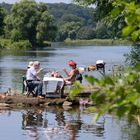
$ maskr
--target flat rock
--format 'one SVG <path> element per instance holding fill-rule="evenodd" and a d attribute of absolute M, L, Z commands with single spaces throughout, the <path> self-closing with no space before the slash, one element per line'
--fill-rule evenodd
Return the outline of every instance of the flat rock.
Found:
<path fill-rule="evenodd" d="M 71 106 L 72 104 L 72 102 L 66 101 L 63 103 L 63 106 Z"/>
<path fill-rule="evenodd" d="M 10 105 L 5 103 L 0 103 L 0 107 L 10 107 Z"/>

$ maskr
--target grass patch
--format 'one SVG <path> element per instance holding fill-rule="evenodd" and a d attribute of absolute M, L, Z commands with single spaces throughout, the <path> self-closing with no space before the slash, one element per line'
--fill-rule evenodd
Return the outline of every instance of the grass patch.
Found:
<path fill-rule="evenodd" d="M 105 39 L 99 39 L 85 40 L 73 40 L 67 39 L 63 42 L 67 45 L 88 45 L 88 46 L 92 45 L 97 46 L 95 45 L 100 46 L 98 45 L 104 46 L 106 46 L 115 45 L 113 46 L 118 45 L 131 45 L 131 42 L 127 40 L 119 40 Z"/>
<path fill-rule="evenodd" d="M 21 40 L 17 42 L 14 42 L 9 39 L 4 39 L 0 38 L 0 49 L 14 50 L 15 49 L 22 49 L 31 48 L 32 47 L 31 43 L 27 40 Z"/>

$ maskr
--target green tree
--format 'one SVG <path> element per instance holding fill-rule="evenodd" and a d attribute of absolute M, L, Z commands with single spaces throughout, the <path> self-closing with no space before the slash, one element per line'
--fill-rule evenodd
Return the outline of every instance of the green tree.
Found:
<path fill-rule="evenodd" d="M 94 77 L 90 76 L 86 76 L 87 81 L 92 85 L 96 84 L 96 86 L 100 89 L 95 92 L 94 91 L 91 97 L 93 101 L 97 104 L 96 105 L 100 107 L 98 115 L 96 119 L 105 113 L 114 113 L 119 117 L 126 116 L 124 115 L 129 115 L 133 117 L 138 120 L 139 126 L 140 124 L 140 75 L 139 70 L 140 72 L 140 66 L 135 60 L 139 60 L 139 51 L 137 47 L 140 47 L 137 45 L 132 51 L 133 53 L 129 55 L 130 57 L 134 58 L 132 62 L 135 67 L 135 71 L 133 68 L 129 68 L 115 76 L 116 77 L 108 76 L 105 77 L 101 80 L 95 79 Z M 104 12 L 101 11 L 101 18 L 99 15 L 99 20 L 103 20 L 109 25 L 116 25 L 115 28 L 121 30 L 124 37 L 128 38 L 136 43 L 140 43 L 140 4 L 139 0 L 133 1 L 135 0 L 75 0 L 75 1 L 88 4 L 96 4 L 96 12 L 99 12 L 99 9 L 105 11 L 103 10 L 106 9 L 108 10 Z M 75 96 L 78 92 L 76 94 L 76 91 L 71 93 Z M 105 7 L 102 9 L 100 9 L 100 7 Z M 79 87 L 82 89 L 80 86 Z"/>
<path fill-rule="evenodd" d="M 81 19 L 84 24 L 84 26 L 93 26 L 94 24 L 94 27 L 96 23 L 94 21 L 93 13 L 94 9 L 92 8 L 79 6 L 74 4 L 68 4 L 60 3 L 58 4 L 48 4 L 48 9 L 50 13 L 54 16 L 54 21 L 57 26 L 60 22 L 61 22 L 67 18 L 65 17 L 70 17 L 70 19 L 72 18 L 72 21 L 76 21 L 78 19 L 79 21 L 79 17 Z M 74 17 L 76 19 L 74 20 L 73 19 Z M 58 27 L 59 29 L 59 26 Z"/>
<path fill-rule="evenodd" d="M 68 14 L 64 14 L 61 18 L 59 25 L 66 24 L 64 23 L 71 22 L 78 22 L 82 24 L 80 25 L 84 25 L 85 23 L 85 19 L 77 16 L 78 15 Z"/>
<path fill-rule="evenodd" d="M 2 7 L 0 5 L 0 34 L 1 36 L 4 32 L 3 28 L 4 30 L 4 21 L 5 13 Z"/>
<path fill-rule="evenodd" d="M 21 0 L 20 2 L 16 3 L 13 5 L 11 15 L 7 16 L 6 21 L 5 19 L 6 26 L 5 28 L 7 37 L 12 39 L 17 41 L 19 39 L 25 39 L 29 40 L 32 44 L 32 45 L 41 44 L 46 36 L 46 32 L 48 28 L 48 27 L 52 21 L 52 16 L 50 16 L 48 12 L 47 5 L 43 3 L 36 3 L 35 0 Z M 17 36 L 18 35 L 21 37 L 17 38 Z"/>
<path fill-rule="evenodd" d="M 84 27 L 80 28 L 77 34 L 77 39 L 92 39 L 96 38 L 96 34 L 95 29 L 94 29 L 90 27 Z"/>
<path fill-rule="evenodd" d="M 93 4 L 97 5 L 96 6 L 96 11 L 97 17 L 98 19 L 102 19 L 104 18 L 107 23 L 111 25 L 115 24 L 116 25 L 116 29 L 122 30 L 122 33 L 124 37 L 130 37 L 128 38 L 135 42 L 140 42 L 140 25 L 139 27 L 140 21 L 140 4 L 139 0 L 74 0 L 79 3 L 88 5 Z"/>
<path fill-rule="evenodd" d="M 110 38 L 108 34 L 108 30 L 105 24 L 102 23 L 104 22 L 98 22 L 96 28 L 96 38 L 105 39 L 106 38 Z"/>
<path fill-rule="evenodd" d="M 126 59 L 126 63 L 130 66 L 133 66 L 134 67 L 138 65 L 140 61 L 140 46 L 138 45 L 136 45 L 132 47 L 130 53 L 129 54 L 125 54 Z"/>
<path fill-rule="evenodd" d="M 68 22 L 64 24 L 65 25 L 60 26 L 60 28 L 58 32 L 59 36 L 58 34 L 58 40 L 62 41 L 66 39 L 67 38 L 69 38 L 73 40 L 77 38 L 76 37 L 77 33 L 81 26 L 82 25 L 78 22 Z"/>

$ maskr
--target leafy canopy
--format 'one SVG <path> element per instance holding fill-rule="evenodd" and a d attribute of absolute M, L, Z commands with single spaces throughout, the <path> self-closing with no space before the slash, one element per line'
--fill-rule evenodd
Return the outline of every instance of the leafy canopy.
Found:
<path fill-rule="evenodd" d="M 2 35 L 4 31 L 3 29 L 4 27 L 4 21 L 5 13 L 2 7 L 0 5 L 0 35 Z"/>
<path fill-rule="evenodd" d="M 35 0 L 22 0 L 13 5 L 11 15 L 7 16 L 6 20 L 5 21 L 6 25 L 7 37 L 11 38 L 12 40 L 17 41 L 20 39 L 26 39 L 30 41 L 33 45 L 42 43 L 46 35 L 46 32 L 48 27 L 52 21 L 52 17 L 50 16 L 48 12 L 47 5 L 43 3 L 36 3 Z"/>
<path fill-rule="evenodd" d="M 114 24 L 118 23 L 117 24 L 116 28 L 122 30 L 122 35 L 125 37 L 129 37 L 132 41 L 140 43 L 140 4 L 139 0 L 73 0 L 81 4 L 91 5 L 92 4 L 96 5 L 96 11 L 97 19 L 102 19 L 104 18 L 107 23 Z"/>
<path fill-rule="evenodd" d="M 134 117 L 135 116 L 139 116 L 140 110 L 140 74 L 139 69 L 140 71 L 140 65 L 137 65 L 136 71 L 131 68 L 126 69 L 124 72 L 122 70 L 121 74 L 115 75 L 105 76 L 103 79 L 99 80 L 91 76 L 86 75 L 85 77 L 88 82 L 89 82 L 90 86 L 94 89 L 94 85 L 96 85 L 96 90 L 92 92 L 91 97 L 91 98 L 96 105 L 98 108 L 99 106 L 99 112 L 96 119 L 97 120 L 100 116 L 105 114 L 106 113 L 113 113 L 120 118 L 126 115 Z M 75 84 L 77 85 L 75 87 L 73 90 L 70 95 L 71 98 L 74 99 L 74 97 L 82 91 L 83 91 L 84 87 L 84 86 Z"/>

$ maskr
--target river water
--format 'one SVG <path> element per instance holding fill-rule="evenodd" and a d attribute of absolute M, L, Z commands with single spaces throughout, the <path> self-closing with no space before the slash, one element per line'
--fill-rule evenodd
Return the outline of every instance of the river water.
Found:
<path fill-rule="evenodd" d="M 106 115 L 100 118 L 100 119 L 97 123 L 93 123 L 93 119 L 96 113 L 90 113 L 86 111 L 86 107 L 75 107 L 69 108 L 50 107 L 42 108 L 26 108 L 23 110 L 12 110 L 0 109 L 0 139 L 5 140 L 13 139 L 26 140 L 86 140 L 84 139 L 91 140 L 139 140 L 140 136 L 140 130 L 138 126 L 133 122 L 130 123 L 126 118 L 119 120 L 114 116 Z M 63 74 L 62 68 L 69 68 L 66 63 L 70 60 L 75 60 L 78 64 L 78 66 L 87 67 L 87 66 L 95 64 L 97 60 L 102 60 L 106 63 L 105 68 L 107 74 L 111 73 L 112 69 L 115 65 L 125 65 L 125 59 L 124 54 L 129 53 L 131 48 L 132 47 L 126 46 L 63 46 L 59 44 L 55 44 L 54 46 L 47 48 L 35 50 L 31 50 L 14 52 L 0 52 L 0 93 L 7 91 L 9 87 L 13 90 L 21 91 L 22 77 L 26 73 L 26 69 L 29 61 L 37 60 L 41 62 L 41 65 L 44 69 L 44 73 L 49 70 L 57 70 Z M 103 76 L 97 71 L 83 73 L 86 74 L 92 75 L 98 78 Z M 82 82 L 86 84 L 86 80 Z"/>
<path fill-rule="evenodd" d="M 122 46 L 68 46 L 54 45 L 54 47 L 46 48 L 42 50 L 27 51 L 9 52 L 1 52 L 0 55 L 0 92 L 4 92 L 8 90 L 8 88 L 10 88 L 16 90 L 21 90 L 21 88 L 22 76 L 25 75 L 27 66 L 29 61 L 33 61 L 37 60 L 41 62 L 41 65 L 44 69 L 44 73 L 48 70 L 56 70 L 63 74 L 63 69 L 65 68 L 69 70 L 67 63 L 70 60 L 74 60 L 78 63 L 78 67 L 86 67 L 90 65 L 94 65 L 95 64 L 97 60 L 104 60 L 105 64 L 106 74 L 109 73 L 114 65 L 124 65 L 125 63 L 125 59 L 124 54 L 129 53 L 130 51 L 130 47 Z M 101 77 L 101 74 L 97 71 L 92 71 L 94 72 L 83 73 L 86 74 L 92 75 L 97 77 Z"/>

